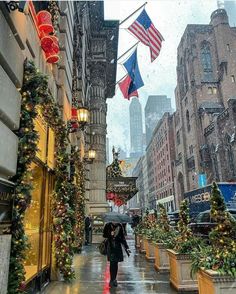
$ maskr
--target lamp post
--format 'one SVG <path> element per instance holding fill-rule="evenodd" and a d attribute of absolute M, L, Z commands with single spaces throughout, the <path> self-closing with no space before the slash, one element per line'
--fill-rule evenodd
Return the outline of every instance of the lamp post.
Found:
<path fill-rule="evenodd" d="M 77 117 L 80 129 L 84 129 L 85 125 L 88 123 L 89 119 L 89 110 L 85 107 L 81 107 L 77 109 Z"/>

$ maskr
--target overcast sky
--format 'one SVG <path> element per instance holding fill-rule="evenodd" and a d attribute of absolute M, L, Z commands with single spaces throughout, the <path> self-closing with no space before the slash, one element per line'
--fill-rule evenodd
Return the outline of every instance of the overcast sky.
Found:
<path fill-rule="evenodd" d="M 187 24 L 209 24 L 211 14 L 217 7 L 217 0 L 158 0 L 154 1 L 147 1 L 146 10 L 155 26 L 161 33 L 165 40 L 162 44 L 163 45 L 159 57 L 151 64 L 149 48 L 142 44 L 138 45 L 138 61 L 141 74 L 145 85 L 139 90 L 139 98 L 144 110 L 148 95 L 159 94 L 166 95 L 171 98 L 172 104 L 172 108 L 175 108 L 174 90 L 176 86 L 176 74 L 177 48 Z M 108 130 L 108 135 L 110 142 L 110 150 L 114 144 L 116 148 L 119 147 L 128 152 L 130 147 L 129 126 L 129 108 L 130 102 L 122 97 L 120 90 L 117 87 L 116 94 L 113 98 L 108 100 L 108 114 L 107 118 Z M 141 1 L 131 0 L 127 1 L 105 0 L 105 19 L 115 19 L 122 20 L 142 5 L 146 1 Z M 127 32 L 126 28 L 134 21 L 141 11 L 137 13 L 121 26 L 119 32 L 119 45 L 118 56 L 119 56 L 138 41 L 137 39 Z M 120 64 L 117 65 L 117 81 L 125 75 L 125 72 Z M 129 56 L 126 55 L 123 60 L 119 60 L 120 63 Z"/>

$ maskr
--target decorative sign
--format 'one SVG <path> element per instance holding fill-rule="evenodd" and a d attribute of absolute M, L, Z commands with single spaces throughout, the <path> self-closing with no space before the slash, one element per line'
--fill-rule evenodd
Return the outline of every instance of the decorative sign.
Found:
<path fill-rule="evenodd" d="M 207 179 L 206 174 L 198 174 L 198 186 L 199 188 L 204 187 L 207 185 Z"/>
<path fill-rule="evenodd" d="M 5 227 L 5 225 L 7 225 L 11 224 L 12 218 L 12 206 L 14 189 L 13 185 L 12 185 L 6 181 L 2 180 L 0 180 L 0 234 L 1 232 L 1 227 Z"/>
<path fill-rule="evenodd" d="M 112 192 L 116 194 L 122 194 L 130 195 L 130 198 L 137 193 L 136 182 L 137 177 L 118 177 L 116 178 L 107 178 L 107 187 L 106 189 L 107 193 Z"/>

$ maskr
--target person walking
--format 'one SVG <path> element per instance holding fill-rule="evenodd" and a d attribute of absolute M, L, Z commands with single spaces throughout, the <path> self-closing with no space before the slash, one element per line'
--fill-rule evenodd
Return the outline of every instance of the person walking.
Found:
<path fill-rule="evenodd" d="M 117 277 L 118 267 L 118 262 L 122 262 L 123 260 L 123 256 L 122 245 L 123 245 L 128 256 L 130 255 L 130 251 L 128 245 L 126 241 L 124 232 L 122 224 L 113 222 L 110 222 L 105 225 L 103 232 L 103 237 L 108 239 L 107 246 L 107 258 L 110 263 L 110 281 L 109 286 L 112 287 L 116 287 L 118 286 L 116 278 Z"/>

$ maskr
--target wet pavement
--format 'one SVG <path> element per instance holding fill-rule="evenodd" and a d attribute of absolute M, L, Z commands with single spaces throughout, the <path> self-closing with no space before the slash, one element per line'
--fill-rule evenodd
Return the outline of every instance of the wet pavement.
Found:
<path fill-rule="evenodd" d="M 93 294 L 97 293 L 102 294 L 149 294 L 153 293 L 166 294 L 174 294 L 178 293 L 174 289 L 170 287 L 168 276 L 168 274 L 160 274 L 155 271 L 154 267 L 154 263 L 146 260 L 144 255 L 139 254 L 135 249 L 133 240 L 128 240 L 129 245 L 132 252 L 131 257 L 125 257 L 125 261 L 119 264 L 119 269 L 117 278 L 118 282 L 118 287 L 116 288 L 109 289 L 109 282 L 110 278 L 109 269 L 109 263 L 106 262 L 106 257 L 101 255 L 95 245 L 84 247 L 82 254 L 75 256 L 74 265 L 76 276 L 76 280 L 70 284 L 66 284 L 62 282 L 51 282 L 43 293 L 44 294 Z"/>

